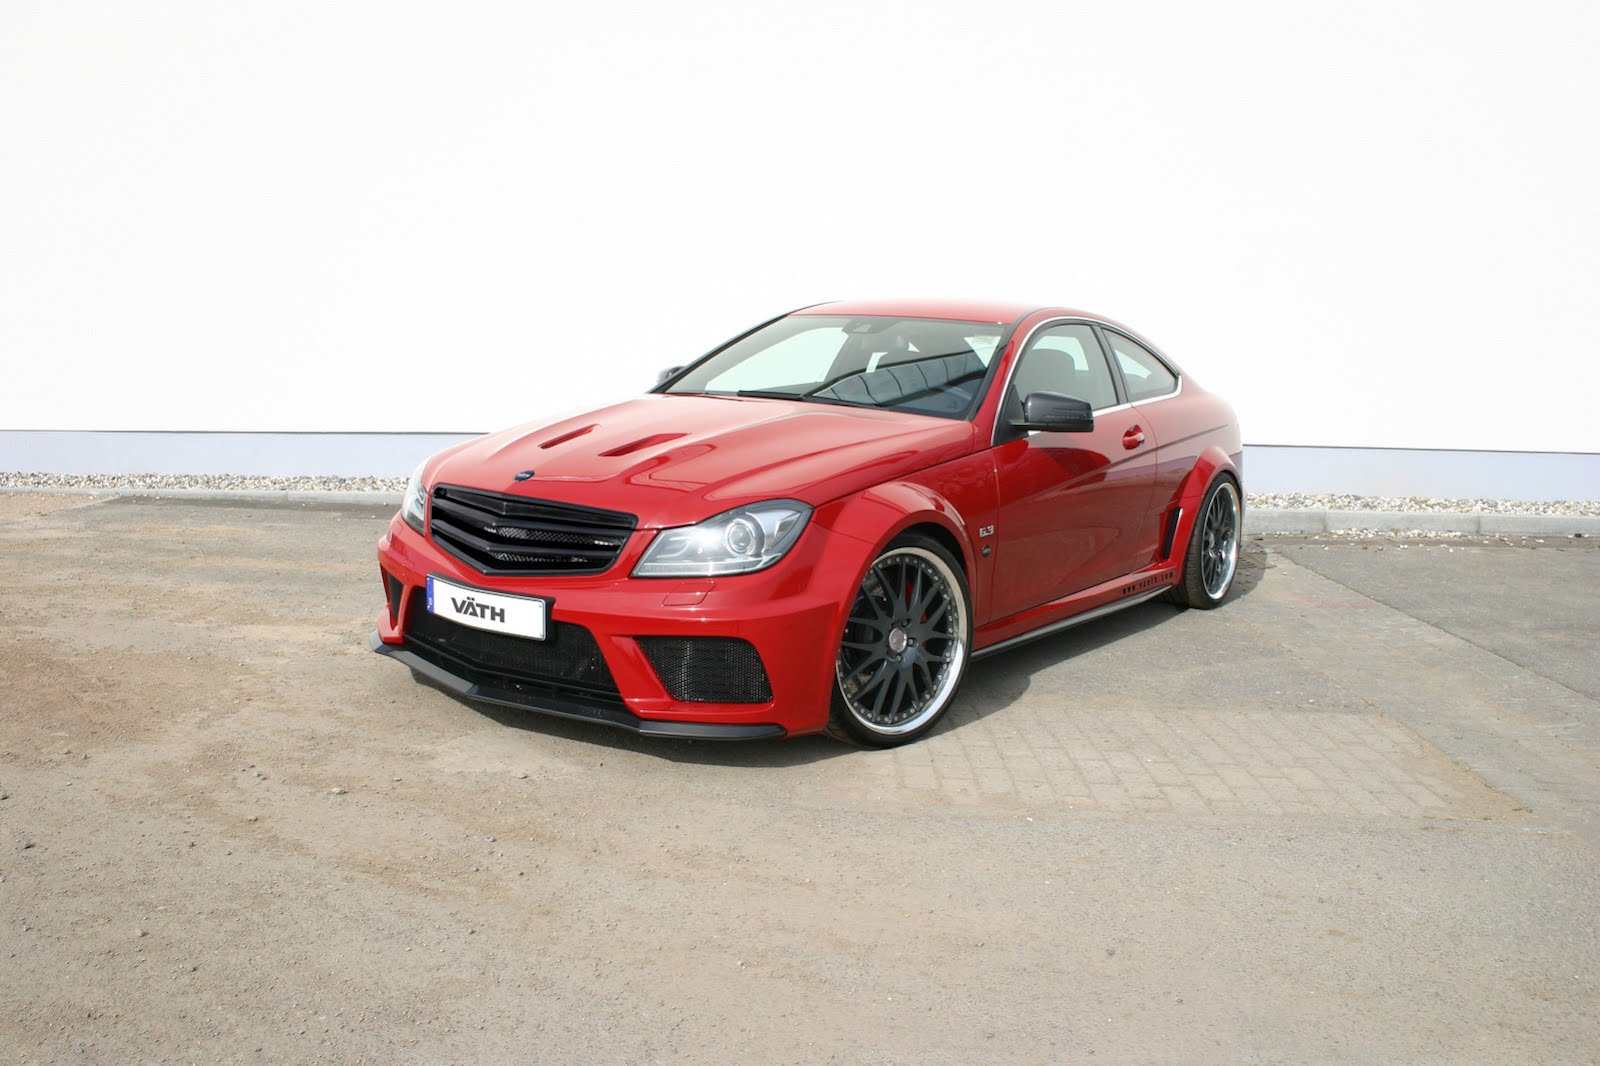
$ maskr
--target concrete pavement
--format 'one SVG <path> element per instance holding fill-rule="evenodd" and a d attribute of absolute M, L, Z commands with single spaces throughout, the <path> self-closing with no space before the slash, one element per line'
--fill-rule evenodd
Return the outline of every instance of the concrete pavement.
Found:
<path fill-rule="evenodd" d="M 1556 545 L 1253 538 L 1234 598 L 1212 613 L 1148 604 L 974 665 L 948 723 L 921 744 L 889 752 L 855 751 L 816 737 L 749 746 L 661 742 L 464 703 L 413 681 L 363 645 L 381 597 L 372 548 L 388 510 L 364 505 L 0 496 L 0 948 L 10 977 L 0 1043 L 16 1061 L 149 1059 L 914 1062 L 1593 1062 L 1600 1051 L 1600 853 L 1592 634 L 1600 550 L 1585 540 Z"/>

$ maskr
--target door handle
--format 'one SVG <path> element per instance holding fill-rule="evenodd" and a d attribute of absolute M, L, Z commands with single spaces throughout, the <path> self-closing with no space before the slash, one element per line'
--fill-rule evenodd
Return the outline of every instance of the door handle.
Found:
<path fill-rule="evenodd" d="M 1130 450 L 1136 449 L 1144 443 L 1145 435 L 1141 427 L 1137 425 L 1128 429 L 1123 435 L 1122 442 L 1125 449 Z"/>

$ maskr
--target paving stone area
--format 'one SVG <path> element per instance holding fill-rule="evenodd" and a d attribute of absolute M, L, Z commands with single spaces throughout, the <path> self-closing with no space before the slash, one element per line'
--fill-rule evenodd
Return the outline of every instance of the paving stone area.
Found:
<path fill-rule="evenodd" d="M 1323 663 L 1344 688 L 1447 753 L 1487 783 L 1600 847 L 1600 704 L 1585 695 L 1487 649 L 1363 595 L 1276 554 L 1275 594 L 1258 605 L 1261 625 L 1288 654 Z M 1508 618 L 1507 625 L 1537 625 L 1537 619 Z M 1600 561 L 1600 552 L 1585 545 L 1584 558 Z M 1346 612 L 1358 612 L 1363 624 L 1351 626 Z"/>
<path fill-rule="evenodd" d="M 904 791 L 905 802 L 925 802 L 930 793 L 954 803 L 982 803 L 1011 798 L 1032 811 L 1041 803 L 1060 804 L 1068 810 L 1136 811 L 1247 816 L 1488 817 L 1507 815 L 1516 805 L 1489 789 L 1407 729 L 1379 716 L 1266 711 L 1217 711 L 1186 707 L 1112 712 L 1068 711 L 1031 701 L 1008 709 L 1022 730 L 989 728 L 982 722 L 937 736 L 929 743 L 897 751 L 880 787 Z"/>
<path fill-rule="evenodd" d="M 1313 572 L 1258 539 L 1247 550 L 1239 595 L 1219 612 L 1181 612 L 1153 603 L 975 665 L 948 726 L 920 744 L 901 749 L 871 771 L 819 782 L 816 794 L 877 805 L 934 803 L 1022 810 L 1036 816 L 1066 812 L 1137 812 L 1219 816 L 1527 820 L 1536 811 L 1600 847 L 1600 716 L 1591 697 Z M 1195 665 L 1209 654 L 1238 667 L 1229 693 L 1228 670 Z"/>

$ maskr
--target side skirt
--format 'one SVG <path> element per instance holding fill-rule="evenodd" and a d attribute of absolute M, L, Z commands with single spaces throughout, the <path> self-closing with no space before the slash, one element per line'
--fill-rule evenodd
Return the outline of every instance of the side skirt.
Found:
<path fill-rule="evenodd" d="M 973 660 L 977 660 L 1030 642 L 1148 601 L 1167 592 L 1171 582 L 1164 582 L 1156 587 L 1140 591 L 1128 596 L 1053 622 L 974 651 L 969 657 Z"/>

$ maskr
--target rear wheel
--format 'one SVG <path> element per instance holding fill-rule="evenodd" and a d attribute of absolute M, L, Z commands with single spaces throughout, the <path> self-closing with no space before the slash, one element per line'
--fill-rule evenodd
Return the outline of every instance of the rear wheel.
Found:
<path fill-rule="evenodd" d="M 893 541 L 869 568 L 852 603 L 835 660 L 836 683 L 827 734 L 846 742 L 875 747 L 888 747 L 907 743 L 928 733 L 953 701 L 967 662 L 971 641 L 970 595 L 962 568 L 943 546 L 926 537 L 910 536 Z"/>
<path fill-rule="evenodd" d="M 1189 539 L 1181 582 L 1174 589 L 1174 599 L 1182 605 L 1210 610 L 1222 603 L 1231 587 L 1236 572 L 1242 523 L 1239 490 L 1230 476 L 1222 475 L 1208 489 Z"/>

